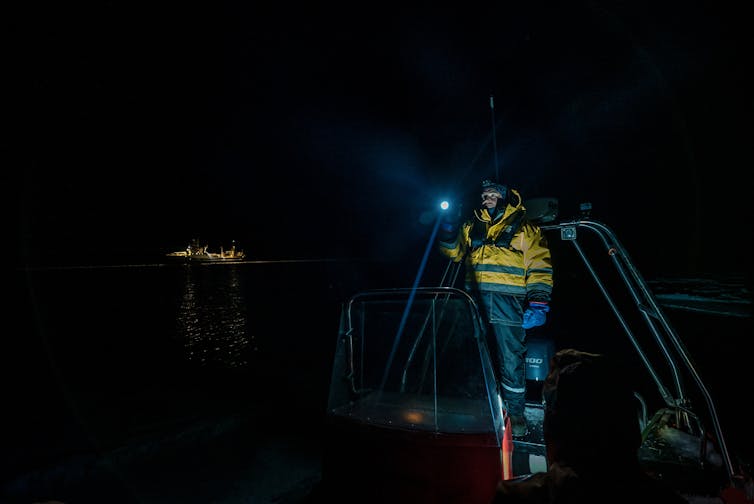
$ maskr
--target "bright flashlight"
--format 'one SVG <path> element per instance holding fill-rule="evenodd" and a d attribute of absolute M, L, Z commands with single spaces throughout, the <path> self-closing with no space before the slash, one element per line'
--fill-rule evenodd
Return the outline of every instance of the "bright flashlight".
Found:
<path fill-rule="evenodd" d="M 445 200 L 441 202 L 440 207 L 442 210 L 446 210 L 448 209 L 450 205 L 448 201 L 446 200 Z"/>

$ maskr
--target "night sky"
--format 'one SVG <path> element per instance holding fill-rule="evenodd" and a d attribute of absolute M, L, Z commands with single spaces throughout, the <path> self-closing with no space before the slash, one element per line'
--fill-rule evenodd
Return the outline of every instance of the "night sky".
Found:
<path fill-rule="evenodd" d="M 752 160 L 752 30 L 744 13 L 716 2 L 572 2 L 556 7 L 537 2 L 498 2 L 488 5 L 416 8 L 379 3 L 330 6 L 248 2 L 161 3 L 99 2 L 28 5 L 7 17 L 10 57 L 21 113 L 12 128 L 21 150 L 10 184 L 18 217 L 15 223 L 19 264 L 62 264 L 92 261 L 159 261 L 197 236 L 215 249 L 234 240 L 254 259 L 420 257 L 431 231 L 427 217 L 442 196 L 476 205 L 479 180 L 497 171 L 526 197 L 558 197 L 562 218 L 575 216 L 582 201 L 594 204 L 593 217 L 612 226 L 635 257 L 654 275 L 749 274 L 751 227 L 747 214 Z"/>

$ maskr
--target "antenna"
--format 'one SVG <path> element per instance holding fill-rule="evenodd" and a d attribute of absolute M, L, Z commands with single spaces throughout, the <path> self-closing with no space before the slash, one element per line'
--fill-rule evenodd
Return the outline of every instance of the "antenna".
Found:
<path fill-rule="evenodd" d="M 498 158 L 496 142 L 495 116 L 494 109 L 494 96 L 490 94 L 490 104 L 492 127 L 492 136 L 493 146 L 494 160 L 493 158 L 495 173 L 495 178 L 496 182 L 500 182 L 498 163 Z"/>

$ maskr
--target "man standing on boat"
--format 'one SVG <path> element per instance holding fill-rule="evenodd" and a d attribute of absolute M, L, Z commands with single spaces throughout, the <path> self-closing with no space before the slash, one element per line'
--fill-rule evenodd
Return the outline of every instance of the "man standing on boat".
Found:
<path fill-rule="evenodd" d="M 466 260 L 465 288 L 475 296 L 494 334 L 494 350 L 497 354 L 499 390 L 511 420 L 511 430 L 514 437 L 526 436 L 528 429 L 524 414 L 526 394 L 525 360 L 526 352 L 526 329 L 545 324 L 553 285 L 553 273 L 550 251 L 545 237 L 540 228 L 527 219 L 521 196 L 518 191 L 486 178 L 481 185 L 481 208 L 474 211 L 474 216 L 459 226 L 460 216 L 449 214 L 440 225 L 439 246 L 441 252 L 455 262 Z"/>

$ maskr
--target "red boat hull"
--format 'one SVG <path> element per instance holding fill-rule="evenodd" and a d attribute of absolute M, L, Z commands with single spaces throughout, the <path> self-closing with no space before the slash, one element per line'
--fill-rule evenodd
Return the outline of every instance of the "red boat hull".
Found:
<path fill-rule="evenodd" d="M 501 450 L 493 434 L 451 434 L 380 427 L 344 419 L 332 419 L 328 426 L 323 463 L 322 493 L 328 499 L 342 498 L 357 502 L 426 503 L 489 503 L 493 498 L 496 486 L 502 475 Z"/>

